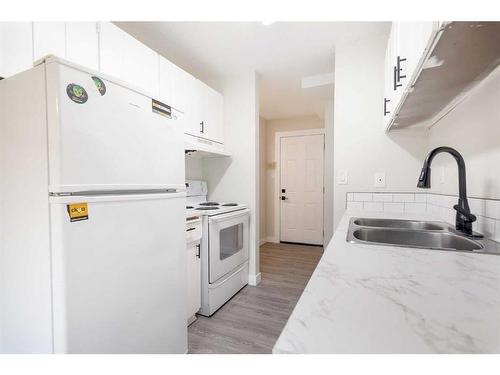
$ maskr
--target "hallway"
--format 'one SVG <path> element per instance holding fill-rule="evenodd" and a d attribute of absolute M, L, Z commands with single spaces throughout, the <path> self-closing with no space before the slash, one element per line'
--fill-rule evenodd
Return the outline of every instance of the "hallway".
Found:
<path fill-rule="evenodd" d="M 225 353 L 229 354 L 264 353 L 270 353 L 284 326 L 322 255 L 323 247 L 305 246 L 301 245 L 266 243 L 260 247 L 260 265 L 262 277 L 261 283 L 256 287 L 246 286 L 210 318 L 198 316 L 198 320 L 188 328 L 188 339 L 189 353 Z"/>

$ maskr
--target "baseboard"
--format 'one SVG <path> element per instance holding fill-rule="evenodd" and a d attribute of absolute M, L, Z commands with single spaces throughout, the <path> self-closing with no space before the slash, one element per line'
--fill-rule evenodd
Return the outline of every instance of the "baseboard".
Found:
<path fill-rule="evenodd" d="M 271 237 L 266 237 L 261 239 L 260 240 L 260 245 L 262 245 L 267 242 L 272 243 L 276 243 L 280 242 L 275 239 L 277 238 Z"/>
<path fill-rule="evenodd" d="M 249 275 L 249 279 L 248 281 L 249 285 L 256 286 L 261 282 L 261 274 L 260 272 L 256 275 Z"/>

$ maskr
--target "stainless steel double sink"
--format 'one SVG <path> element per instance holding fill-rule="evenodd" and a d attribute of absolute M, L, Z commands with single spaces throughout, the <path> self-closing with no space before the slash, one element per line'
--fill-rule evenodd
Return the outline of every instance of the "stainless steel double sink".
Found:
<path fill-rule="evenodd" d="M 457 233 L 453 227 L 443 222 L 390 219 L 374 218 L 351 218 L 347 238 L 347 242 L 377 245 L 444 250 L 451 251 L 477 252 L 482 253 L 491 253 L 498 254 L 497 248 L 489 252 L 489 246 L 485 246 L 483 241 L 473 239 Z"/>

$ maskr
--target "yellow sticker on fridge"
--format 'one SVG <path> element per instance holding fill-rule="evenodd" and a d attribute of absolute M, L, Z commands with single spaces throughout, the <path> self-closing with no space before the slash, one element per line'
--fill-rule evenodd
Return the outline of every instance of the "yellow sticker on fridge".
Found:
<path fill-rule="evenodd" d="M 72 222 L 77 221 L 88 220 L 88 204 L 85 202 L 81 203 L 67 204 L 67 208 L 71 223 Z"/>

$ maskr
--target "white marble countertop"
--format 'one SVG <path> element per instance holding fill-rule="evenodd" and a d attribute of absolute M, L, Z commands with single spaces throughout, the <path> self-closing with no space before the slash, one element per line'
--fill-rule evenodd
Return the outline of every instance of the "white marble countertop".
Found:
<path fill-rule="evenodd" d="M 285 327 L 273 349 L 273 353 L 500 353 L 500 256 L 494 255 L 392 247 L 347 243 L 346 238 L 350 217 L 384 217 L 408 219 L 430 219 L 424 215 L 373 213 L 348 211 L 344 216 Z"/>

